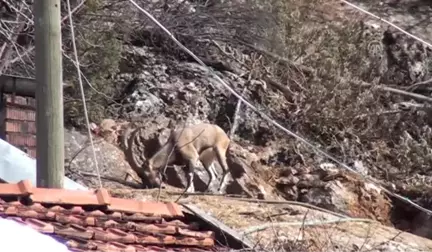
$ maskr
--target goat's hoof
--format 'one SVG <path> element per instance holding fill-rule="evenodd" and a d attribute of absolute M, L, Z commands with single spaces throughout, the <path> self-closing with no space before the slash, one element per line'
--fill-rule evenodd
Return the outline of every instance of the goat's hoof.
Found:
<path fill-rule="evenodd" d="M 210 185 L 206 186 L 206 188 L 204 190 L 205 193 L 210 192 Z"/>

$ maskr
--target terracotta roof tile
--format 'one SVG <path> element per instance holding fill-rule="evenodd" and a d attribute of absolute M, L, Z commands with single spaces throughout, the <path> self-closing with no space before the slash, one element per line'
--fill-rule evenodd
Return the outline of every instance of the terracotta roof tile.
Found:
<path fill-rule="evenodd" d="M 25 196 L 31 193 L 32 186 L 30 181 L 26 180 L 24 181 L 20 181 L 19 183 L 15 184 L 0 184 L 0 195 L 5 196 Z"/>
<path fill-rule="evenodd" d="M 34 188 L 32 193 L 29 198 L 34 202 L 40 203 L 61 204 L 84 205 L 107 205 L 106 200 L 102 197 L 98 197 L 98 195 L 93 192 L 87 191 L 76 191 L 60 189 L 46 188 Z M 2 191 L 2 186 L 0 186 L 0 191 L 1 189 Z M 0 196 L 2 192 L 0 192 Z"/>
<path fill-rule="evenodd" d="M 154 202 L 143 202 L 129 199 L 113 198 L 112 197 L 112 201 L 110 205 L 108 205 L 108 209 L 112 211 L 136 212 L 151 215 L 156 212 L 162 215 L 171 216 L 181 216 L 183 215 L 179 206 L 172 203 L 162 204 Z"/>
<path fill-rule="evenodd" d="M 73 191 L 58 189 L 34 188 L 29 181 L 22 181 L 16 184 L 0 184 L 0 217 L 10 219 L 32 227 L 40 232 L 48 234 L 67 245 L 73 251 L 105 251 L 109 252 L 132 251 L 136 252 L 145 251 L 212 251 L 215 246 L 214 235 L 213 231 L 201 231 L 198 223 L 185 223 L 183 214 L 179 205 L 172 203 L 144 202 L 127 199 L 112 198 L 107 190 L 83 191 Z"/>

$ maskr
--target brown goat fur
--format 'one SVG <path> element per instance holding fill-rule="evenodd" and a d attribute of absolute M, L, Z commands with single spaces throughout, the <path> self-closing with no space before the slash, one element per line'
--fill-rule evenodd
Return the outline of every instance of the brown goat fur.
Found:
<path fill-rule="evenodd" d="M 216 158 L 223 170 L 221 181 L 218 190 L 221 191 L 225 185 L 229 169 L 226 160 L 226 154 L 230 144 L 230 140 L 226 133 L 218 126 L 214 124 L 205 123 L 202 123 L 172 130 L 167 141 L 150 159 L 146 160 L 143 166 L 146 168 L 147 177 L 150 179 L 151 183 L 158 184 L 161 182 L 156 175 L 156 170 L 160 173 L 163 168 L 169 165 L 176 164 L 182 164 L 187 166 L 188 172 L 188 179 L 186 191 L 190 192 L 194 192 L 193 180 L 195 168 L 198 164 L 200 160 L 209 176 L 209 181 L 206 187 L 206 191 L 215 179 L 213 164 Z M 144 172 L 141 169 L 140 173 Z"/>

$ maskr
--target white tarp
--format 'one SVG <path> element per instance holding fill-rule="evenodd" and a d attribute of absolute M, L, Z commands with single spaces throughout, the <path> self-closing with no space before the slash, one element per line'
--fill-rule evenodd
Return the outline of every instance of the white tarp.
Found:
<path fill-rule="evenodd" d="M 16 183 L 20 181 L 29 179 L 33 185 L 36 185 L 36 160 L 31 157 L 19 149 L 11 145 L 4 140 L 0 139 L 0 178 L 5 181 L 9 183 Z M 77 190 L 87 190 L 87 188 L 77 183 L 66 177 L 65 176 L 64 185 L 64 189 Z"/>
<path fill-rule="evenodd" d="M 70 252 L 67 247 L 63 244 L 57 241 L 53 238 L 47 235 L 41 233 L 30 227 L 24 225 L 15 221 L 6 219 L 0 217 L 0 229 L 1 251 L 4 252 Z"/>

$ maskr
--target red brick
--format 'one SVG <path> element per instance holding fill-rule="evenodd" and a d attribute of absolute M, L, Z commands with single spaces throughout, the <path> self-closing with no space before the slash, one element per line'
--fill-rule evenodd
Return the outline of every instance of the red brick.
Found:
<path fill-rule="evenodd" d="M 8 133 L 10 134 L 6 134 L 6 141 L 16 147 L 36 147 L 36 136 L 34 135 L 26 135 L 16 134 L 12 134 Z"/>
<path fill-rule="evenodd" d="M 25 97 L 20 96 L 6 95 L 5 94 L 6 100 L 6 102 L 16 104 L 23 105 L 27 105 L 27 101 Z"/>
<path fill-rule="evenodd" d="M 13 121 L 9 120 L 5 122 L 6 133 L 7 132 L 12 132 L 27 133 L 36 134 L 36 123 L 31 121 Z"/>
<path fill-rule="evenodd" d="M 20 124 L 15 122 L 5 122 L 5 132 L 20 132 Z"/>
<path fill-rule="evenodd" d="M 8 103 L 27 106 L 36 107 L 36 101 L 35 99 L 31 97 L 17 96 L 13 97 L 15 96 L 8 94 L 4 94 L 7 103 Z"/>
<path fill-rule="evenodd" d="M 34 110 L 28 109 L 19 108 L 10 106 L 6 106 L 6 119 L 12 119 L 24 121 L 35 121 L 35 118 L 36 114 Z"/>
<path fill-rule="evenodd" d="M 36 108 L 36 99 L 32 98 L 27 98 L 27 104 L 32 107 Z"/>

